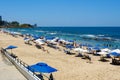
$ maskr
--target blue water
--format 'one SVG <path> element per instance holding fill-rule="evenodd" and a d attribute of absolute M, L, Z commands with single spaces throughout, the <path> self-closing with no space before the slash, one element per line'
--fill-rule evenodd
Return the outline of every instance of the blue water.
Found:
<path fill-rule="evenodd" d="M 107 46 L 111 48 L 120 48 L 120 27 L 38 27 L 34 28 L 10 28 L 6 30 L 12 31 L 19 32 L 23 34 L 24 34 L 28 33 L 32 35 L 43 36 L 54 36 L 62 38 L 68 40 L 74 40 L 79 43 L 87 43 L 95 45 L 98 44 L 102 46 Z M 103 37 L 112 39 L 110 40 L 100 40 L 90 39 L 94 37 Z"/>

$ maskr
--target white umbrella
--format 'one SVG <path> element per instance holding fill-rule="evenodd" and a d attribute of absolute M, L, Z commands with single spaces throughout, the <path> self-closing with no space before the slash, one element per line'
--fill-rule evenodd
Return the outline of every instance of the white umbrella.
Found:
<path fill-rule="evenodd" d="M 40 39 L 38 39 L 34 41 L 41 45 L 46 43 L 42 40 Z"/>
<path fill-rule="evenodd" d="M 100 52 L 97 52 L 97 54 L 103 55 L 110 54 L 107 52 L 102 52 L 104 51 Z"/>
<path fill-rule="evenodd" d="M 116 49 L 114 50 L 113 50 L 109 53 L 115 52 L 120 54 L 120 49 Z"/>
<path fill-rule="evenodd" d="M 89 51 L 87 50 L 85 50 L 81 48 L 75 48 L 74 51 L 80 52 L 84 52 L 85 53 Z"/>
<path fill-rule="evenodd" d="M 107 48 L 105 48 L 100 50 L 103 52 L 110 52 L 111 50 Z"/>
<path fill-rule="evenodd" d="M 56 42 L 52 40 L 48 42 L 51 43 L 57 45 L 57 42 Z"/>
<path fill-rule="evenodd" d="M 81 52 L 84 50 L 81 48 L 74 48 L 74 51 Z"/>
<path fill-rule="evenodd" d="M 88 53 L 88 50 L 84 50 L 81 52 Z"/>

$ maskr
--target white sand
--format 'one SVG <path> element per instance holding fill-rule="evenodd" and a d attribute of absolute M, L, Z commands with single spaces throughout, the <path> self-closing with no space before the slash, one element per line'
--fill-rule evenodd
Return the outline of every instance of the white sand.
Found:
<path fill-rule="evenodd" d="M 108 59 L 110 62 L 101 62 L 97 60 L 99 60 L 99 56 L 96 56 L 90 55 L 92 59 L 92 64 L 88 63 L 85 62 L 87 61 L 78 57 L 75 57 L 75 55 L 66 55 L 63 51 L 59 51 L 45 46 L 45 48 L 49 50 L 50 54 L 47 53 L 42 51 L 41 49 L 37 49 L 33 44 L 32 46 L 24 44 L 23 38 L 19 37 L 20 38 L 15 38 L 9 35 L 4 34 L 0 34 L 0 46 L 4 48 L 11 44 L 19 47 L 13 50 L 14 54 L 16 54 L 19 58 L 25 62 L 30 65 L 33 64 L 40 62 L 45 62 L 49 65 L 57 69 L 58 69 L 58 71 L 53 73 L 55 79 L 58 80 L 120 80 L 120 66 L 115 66 L 110 64 L 111 61 L 111 59 Z M 13 76 L 19 77 L 21 76 L 17 76 L 15 72 L 15 74 L 12 72 L 17 70 L 15 68 L 6 70 L 5 70 L 2 68 L 0 68 L 0 71 L 8 73 L 6 72 L 8 71 L 12 73 L 12 75 L 11 77 L 11 74 L 6 74 L 12 78 L 12 77 Z M 0 74 L 0 79 L 3 80 L 2 78 L 3 78 Z M 22 75 L 20 80 L 25 80 L 23 79 L 22 79 Z M 5 80 L 9 80 L 9 79 L 6 78 Z M 10 79 L 10 80 L 14 80 L 15 79 Z M 16 80 L 18 80 L 17 78 Z"/>

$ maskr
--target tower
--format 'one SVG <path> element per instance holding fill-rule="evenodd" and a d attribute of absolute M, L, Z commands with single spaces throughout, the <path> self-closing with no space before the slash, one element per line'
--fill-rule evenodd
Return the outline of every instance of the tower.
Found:
<path fill-rule="evenodd" d="M 0 16 L 0 21 L 2 21 L 2 16 Z"/>

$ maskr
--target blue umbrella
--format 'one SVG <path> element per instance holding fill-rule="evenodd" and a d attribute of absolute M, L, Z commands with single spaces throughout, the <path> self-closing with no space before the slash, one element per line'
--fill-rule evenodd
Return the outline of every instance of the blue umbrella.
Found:
<path fill-rule="evenodd" d="M 119 57 L 120 55 L 120 54 L 116 52 L 113 52 L 109 54 L 112 55 L 116 57 Z"/>
<path fill-rule="evenodd" d="M 97 50 L 101 50 L 99 49 L 101 48 L 97 47 L 92 48 L 97 51 Z"/>
<path fill-rule="evenodd" d="M 74 42 L 74 40 L 68 40 L 68 42 Z"/>
<path fill-rule="evenodd" d="M 109 48 L 107 46 L 103 46 L 102 48 Z"/>
<path fill-rule="evenodd" d="M 98 44 L 94 45 L 97 47 L 100 47 L 100 45 Z"/>
<path fill-rule="evenodd" d="M 80 46 L 87 46 L 86 42 L 85 44 L 80 44 Z"/>
<path fill-rule="evenodd" d="M 56 72 L 58 70 L 54 68 L 52 68 L 52 67 L 47 65 L 46 63 L 41 62 L 39 63 L 38 63 L 34 65 L 27 67 L 30 71 L 35 72 L 45 73 L 49 73 Z"/>
<path fill-rule="evenodd" d="M 71 49 L 75 47 L 72 45 L 66 45 L 66 49 L 67 48 Z"/>
<path fill-rule="evenodd" d="M 87 47 L 91 47 L 89 48 L 94 47 L 92 45 L 88 44 Z"/>
<path fill-rule="evenodd" d="M 45 39 L 48 40 L 52 40 L 56 37 L 50 36 L 46 36 Z"/>
<path fill-rule="evenodd" d="M 10 45 L 10 47 L 9 45 L 6 49 L 5 47 L 6 51 L 7 49 L 11 49 L 11 53 L 12 53 L 12 49 L 17 48 L 17 46 Z"/>
<path fill-rule="evenodd" d="M 35 40 L 40 38 L 40 36 L 33 36 L 33 37 Z"/>
<path fill-rule="evenodd" d="M 30 39 L 28 38 L 24 38 L 24 40 Z"/>

